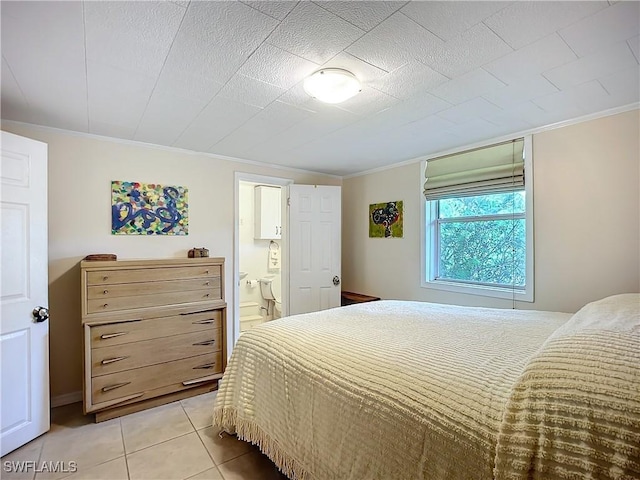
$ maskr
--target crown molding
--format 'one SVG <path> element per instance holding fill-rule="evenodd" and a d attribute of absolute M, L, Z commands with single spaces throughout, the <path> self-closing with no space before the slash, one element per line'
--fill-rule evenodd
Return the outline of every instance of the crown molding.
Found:
<path fill-rule="evenodd" d="M 501 136 L 482 141 L 424 155 L 399 162 L 343 176 L 315 171 L 273 164 L 257 161 L 222 155 L 148 143 L 134 140 L 122 139 L 83 132 L 69 130 L 17 121 L 2 119 L 2 124 L 24 126 L 46 131 L 51 131 L 78 137 L 106 141 L 119 144 L 150 148 L 190 155 L 199 155 L 220 160 L 260 167 L 296 173 L 322 175 L 331 178 L 343 180 L 377 173 L 421 162 L 436 157 L 447 155 L 465 150 L 473 149 L 527 135 L 533 135 L 548 131 L 630 111 L 640 108 L 640 101 L 634 103 L 570 119 Z"/>
<path fill-rule="evenodd" d="M 225 161 L 290 172 L 295 173 L 319 175 L 337 179 L 343 179 L 338 175 L 268 163 L 211 153 L 205 152 L 201 152 L 175 147 L 159 145 L 135 140 L 126 139 L 122 139 L 85 132 L 81 132 L 53 127 L 10 120 L 6 119 L 1 119 L 2 125 L 10 125 L 23 126 L 38 130 L 54 132 L 76 137 L 105 141 L 118 144 L 149 148 L 176 153 L 191 155 L 197 155 Z"/>
<path fill-rule="evenodd" d="M 373 174 L 404 166 L 422 162 L 429 159 L 498 143 L 510 140 L 514 138 L 537 134 L 556 129 L 623 113 L 634 110 L 640 109 L 640 102 L 635 102 L 631 104 L 611 109 L 578 117 L 540 127 L 536 127 L 511 134 L 498 137 L 437 152 L 396 163 L 356 173 L 343 176 L 343 180 L 351 178 Z"/>

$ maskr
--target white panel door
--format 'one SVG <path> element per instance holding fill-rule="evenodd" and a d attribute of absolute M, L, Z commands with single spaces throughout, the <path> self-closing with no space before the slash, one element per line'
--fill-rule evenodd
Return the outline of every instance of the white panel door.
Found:
<path fill-rule="evenodd" d="M 333 186 L 289 185 L 289 252 L 290 264 L 289 315 L 322 310 L 340 306 L 341 294 L 341 187 Z"/>
<path fill-rule="evenodd" d="M 49 430 L 49 350 L 47 232 L 47 144 L 3 132 L 1 132 L 0 197 L 1 234 L 0 243 L 1 269 L 0 292 L 0 451 L 4 455 Z M 32 313 L 37 307 L 40 314 L 37 322 Z"/>

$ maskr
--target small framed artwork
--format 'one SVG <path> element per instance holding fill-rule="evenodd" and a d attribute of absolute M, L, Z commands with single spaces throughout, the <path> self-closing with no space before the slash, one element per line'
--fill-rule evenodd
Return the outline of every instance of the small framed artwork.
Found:
<path fill-rule="evenodd" d="M 369 209 L 369 238 L 403 238 L 403 201 L 388 202 L 375 204 L 370 204 Z"/>
<path fill-rule="evenodd" d="M 188 189 L 181 186 L 170 186 L 127 181 L 112 181 L 112 204 L 111 208 L 112 218 L 112 234 L 117 235 L 188 235 Z"/>

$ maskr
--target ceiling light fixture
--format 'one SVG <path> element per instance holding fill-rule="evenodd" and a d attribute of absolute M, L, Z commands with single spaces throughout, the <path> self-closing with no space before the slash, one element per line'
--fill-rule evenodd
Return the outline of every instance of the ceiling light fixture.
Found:
<path fill-rule="evenodd" d="M 358 79 L 350 72 L 346 70 L 338 68 L 326 68 L 317 71 L 313 74 L 304 80 L 304 90 L 311 96 L 322 102 L 334 104 L 343 102 L 354 96 L 361 91 L 361 85 Z"/>

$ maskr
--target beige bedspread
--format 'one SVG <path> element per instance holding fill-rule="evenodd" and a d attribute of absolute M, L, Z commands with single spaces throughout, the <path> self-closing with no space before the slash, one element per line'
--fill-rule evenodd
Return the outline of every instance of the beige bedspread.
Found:
<path fill-rule="evenodd" d="M 327 480 L 368 479 L 488 479 L 493 477 L 498 436 L 505 407 L 512 387 L 531 358 L 554 330 L 569 320 L 569 314 L 443 306 L 419 302 L 382 301 L 290 317 L 249 330 L 240 337 L 228 365 L 214 406 L 214 423 L 257 445 L 291 478 Z"/>
<path fill-rule="evenodd" d="M 507 405 L 498 440 L 495 475 L 497 479 L 599 479 L 640 479 L 640 294 L 626 294 L 611 297 L 586 305 L 564 325 L 552 334 L 530 361 L 514 385 Z"/>

